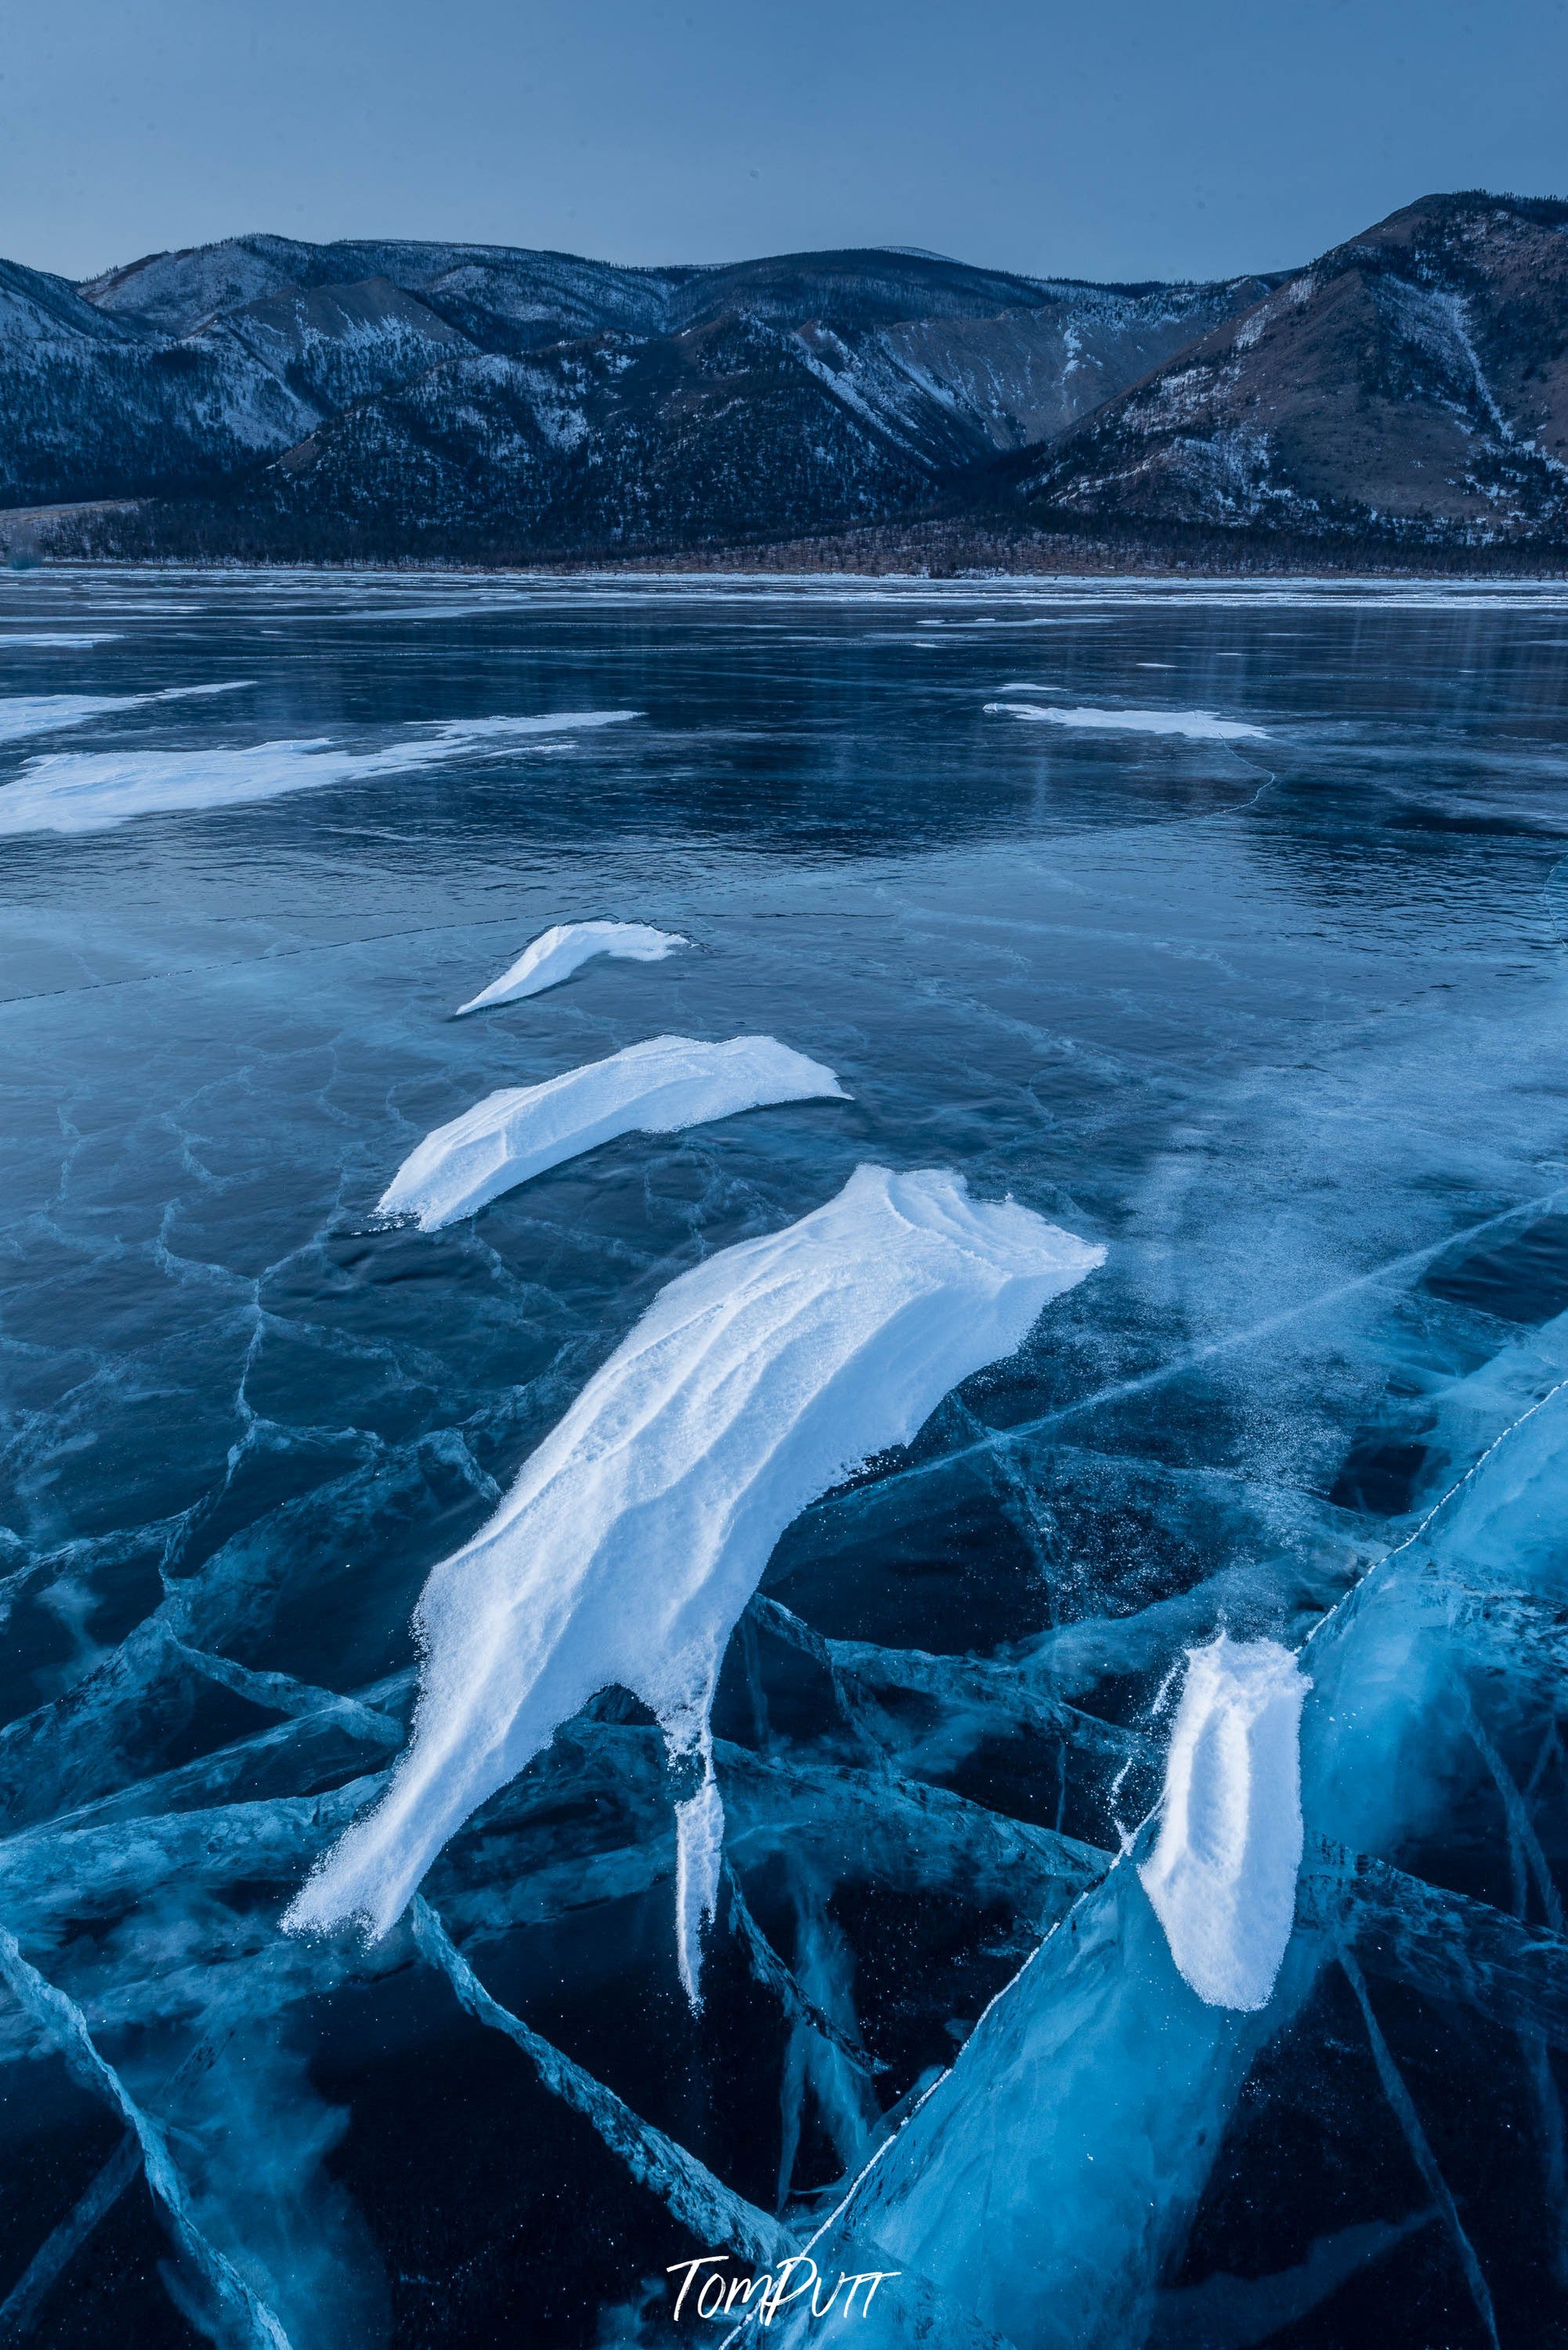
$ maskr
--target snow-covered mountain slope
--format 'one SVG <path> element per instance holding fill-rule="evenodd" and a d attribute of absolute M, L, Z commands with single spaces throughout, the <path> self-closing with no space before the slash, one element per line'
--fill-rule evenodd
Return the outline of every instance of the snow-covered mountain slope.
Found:
<path fill-rule="evenodd" d="M 0 509 L 150 496 L 160 503 L 124 527 L 171 551 L 321 556 L 596 554 L 774 540 L 943 511 L 1116 534 L 1227 529 L 1352 542 L 1557 545 L 1568 538 L 1568 203 L 1463 194 L 1425 199 L 1297 273 L 1209 284 L 1116 286 L 1025 278 L 909 251 L 840 251 L 649 271 L 513 248 L 392 241 L 313 245 L 264 235 L 150 257 L 81 286 L 0 264 Z"/>
<path fill-rule="evenodd" d="M 1492 542 L 1560 540 L 1568 536 L 1568 203 L 1472 194 L 1426 198 L 1332 252 L 1110 402 L 1065 442 L 1017 465 L 1019 491 L 1033 512 L 1133 522 L 1289 529 L 1305 534 Z"/>
<path fill-rule="evenodd" d="M 0 270 L 0 504 L 16 506 L 127 495 L 207 496 L 288 452 L 282 470 L 240 490 L 246 530 L 322 522 L 379 534 L 383 546 L 480 526 L 545 533 L 539 545 L 629 544 L 869 518 L 921 504 L 946 476 L 1071 425 L 1089 407 L 1256 296 L 1263 285 L 1121 288 L 1037 281 L 919 254 L 860 251 L 778 256 L 715 267 L 631 270 L 556 254 L 413 242 L 302 243 L 257 235 L 144 259 L 77 286 L 23 269 Z"/>

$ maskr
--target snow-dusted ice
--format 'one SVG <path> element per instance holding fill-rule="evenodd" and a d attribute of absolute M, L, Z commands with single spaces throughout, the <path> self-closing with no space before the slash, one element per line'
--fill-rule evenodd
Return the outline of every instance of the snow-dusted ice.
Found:
<path fill-rule="evenodd" d="M 481 1804 L 518 1773 L 597 1691 L 618 1684 L 656 1713 L 673 1757 L 698 1757 L 710 1776 L 709 1712 L 726 1642 L 786 1525 L 871 1452 L 909 1440 L 951 1387 L 1020 1346 L 1044 1305 L 1101 1263 L 1105 1253 L 1017 1204 L 972 1201 L 958 1175 L 861 1166 L 836 1199 L 780 1232 L 723 1250 L 669 1285 L 532 1457 L 490 1524 L 431 1574 L 416 1614 L 422 1680 L 413 1737 L 379 1805 L 353 1825 L 291 1905 L 286 1922 L 298 1930 L 355 1924 L 379 1937 L 396 1921 L 442 1844 Z M 720 1834 L 717 1795 L 702 1786 L 680 1804 L 680 1965 L 694 1997 L 700 1964 L 698 1924 L 713 1908 Z"/>
<path fill-rule="evenodd" d="M 505 972 L 457 1010 L 460 1015 L 491 1005 L 536 994 L 566 980 L 585 962 L 599 955 L 642 962 L 659 961 L 690 941 L 680 936 L 643 924 L 598 920 L 554 925 L 537 937 Z"/>
<path fill-rule="evenodd" d="M 88 633 L 6 631 L 0 635 L 0 654 L 11 647 L 69 650 L 86 650 L 101 643 L 119 640 L 122 631 L 99 631 Z"/>
<path fill-rule="evenodd" d="M 1249 723 L 1223 719 L 1203 711 L 1171 712 L 1145 709 L 1116 709 L 1088 707 L 1058 707 L 1032 703 L 994 702 L 984 704 L 987 714 L 1002 714 L 1081 731 L 1114 732 L 1177 736 L 1198 740 L 1267 739 L 1267 730 Z"/>
<path fill-rule="evenodd" d="M 634 713 L 623 712 L 579 712 L 525 717 L 497 717 L 409 729 L 404 740 L 373 752 L 335 747 L 329 737 L 276 741 L 244 747 L 191 751 L 55 754 L 31 759 L 16 782 L 0 787 L 0 836 L 48 831 L 73 833 L 107 829 L 141 815 L 192 812 L 269 799 L 296 791 L 363 782 L 416 771 L 465 753 L 492 754 L 534 739 L 610 724 Z"/>
<path fill-rule="evenodd" d="M 1301 1711 L 1309 1683 L 1291 1652 L 1271 1640 L 1240 1642 L 1222 1635 L 1189 1654 L 1168 1750 L 1159 1836 L 1138 1873 L 1183 1978 L 1209 2004 L 1252 2012 L 1268 2004 L 1291 1933 L 1303 1844 L 1300 1748 Z"/>
<path fill-rule="evenodd" d="M 742 1036 L 717 1045 L 666 1035 L 533 1086 L 493 1092 L 457 1118 L 432 1131 L 405 1160 L 379 1201 L 383 1213 L 417 1212 L 421 1230 L 438 1230 L 550 1168 L 627 1132 L 669 1133 L 763 1106 L 814 1097 L 848 1098 L 833 1071 L 767 1036 Z"/>
<path fill-rule="evenodd" d="M 250 681 L 235 681 L 224 683 L 118 696 L 51 695 L 0 697 L 0 743 L 67 730 L 97 718 L 162 702 L 200 699 L 241 691 Z M 59 643 L 77 641 L 60 638 Z"/>

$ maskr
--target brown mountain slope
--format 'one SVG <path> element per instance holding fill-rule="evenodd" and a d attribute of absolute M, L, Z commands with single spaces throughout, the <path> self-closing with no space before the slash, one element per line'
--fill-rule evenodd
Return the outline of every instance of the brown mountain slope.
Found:
<path fill-rule="evenodd" d="M 1426 198 L 1332 252 L 1099 410 L 1066 440 L 1011 465 L 1017 491 L 1033 517 L 1207 526 L 1434 543 L 1504 544 L 1568 540 L 1568 203 L 1469 194 Z"/>

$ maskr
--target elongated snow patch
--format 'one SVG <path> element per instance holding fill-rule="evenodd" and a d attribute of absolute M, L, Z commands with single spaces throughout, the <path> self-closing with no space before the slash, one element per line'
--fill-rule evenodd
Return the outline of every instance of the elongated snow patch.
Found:
<path fill-rule="evenodd" d="M 537 1085 L 493 1092 L 455 1120 L 432 1131 L 406 1159 L 379 1203 L 384 1212 L 417 1211 L 421 1230 L 435 1231 L 550 1168 L 629 1131 L 668 1133 L 768 1105 L 815 1097 L 848 1098 L 833 1071 L 767 1036 L 747 1036 L 715 1045 L 673 1035 L 654 1038 Z"/>
<path fill-rule="evenodd" d="M 661 960 L 677 948 L 690 943 L 682 937 L 644 925 L 602 920 L 554 925 L 535 940 L 510 968 L 473 998 L 458 1008 L 459 1016 L 488 1005 L 535 994 L 566 980 L 586 962 L 600 954 L 644 962 Z"/>
<path fill-rule="evenodd" d="M 88 633 L 35 632 L 8 631 L 0 635 L 0 652 L 13 646 L 61 649 L 88 649 L 100 643 L 119 640 L 124 631 L 102 631 Z"/>
<path fill-rule="evenodd" d="M 170 701 L 204 698 L 243 690 L 252 681 L 237 681 L 221 684 L 165 690 L 122 696 L 48 695 L 0 697 L 0 743 L 65 730 L 89 722 L 94 718 Z M 103 639 L 88 638 L 33 639 L 12 637 L 0 643 L 90 643 Z"/>
<path fill-rule="evenodd" d="M 696 2000 L 702 1919 L 711 1912 L 722 1822 L 711 1770 L 710 1705 L 727 1640 L 784 1528 L 815 1499 L 878 1449 L 910 1439 L 950 1387 L 1019 1347 L 1044 1305 L 1101 1263 L 1105 1253 L 1016 1204 L 972 1202 L 958 1175 L 861 1166 L 836 1198 L 782 1232 L 724 1250 L 668 1285 L 526 1464 L 490 1524 L 432 1571 L 415 1614 L 422 1686 L 412 1737 L 378 1807 L 350 1827 L 287 1910 L 287 1928 L 327 1930 L 352 1921 L 378 1937 L 394 1923 L 444 1842 L 482 1803 L 515 1775 L 597 1691 L 619 1684 L 656 1712 L 672 1756 L 701 1759 L 701 1783 L 680 1805 L 679 1940 L 682 1977 Z"/>
<path fill-rule="evenodd" d="M 328 738 L 276 741 L 239 748 L 52 754 L 30 759 L 19 780 L 0 789 L 0 836 L 45 830 L 72 833 L 106 829 L 144 814 L 190 812 L 268 799 L 284 794 L 412 772 L 462 754 L 503 752 L 529 738 L 613 723 L 635 712 L 586 712 L 447 722 L 376 752 L 335 748 Z"/>
<path fill-rule="evenodd" d="M 1192 1989 L 1209 2004 L 1252 2012 L 1267 2004 L 1291 1936 L 1303 1841 L 1300 1788 L 1300 1716 L 1309 1682 L 1291 1652 L 1271 1640 L 1241 1644 L 1223 1635 L 1189 1655 L 1188 1669 L 1168 1751 L 1160 1831 L 1154 1852 L 1139 1867 L 1139 1877 L 1165 1931 L 1175 1964 Z"/>
<path fill-rule="evenodd" d="M 985 704 L 986 714 L 1009 714 L 1029 721 L 1088 731 L 1125 732 L 1179 736 L 1202 740 L 1267 739 L 1265 729 L 1240 722 L 1223 720 L 1205 712 L 1166 712 L 1152 710 L 1116 710 L 1089 707 L 1054 707 L 1037 704 L 999 702 Z"/>

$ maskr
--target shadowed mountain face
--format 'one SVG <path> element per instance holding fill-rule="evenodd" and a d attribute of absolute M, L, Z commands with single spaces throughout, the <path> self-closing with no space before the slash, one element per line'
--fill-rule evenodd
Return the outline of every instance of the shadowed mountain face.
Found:
<path fill-rule="evenodd" d="M 1568 538 L 1568 203 L 1476 195 L 1426 198 L 1320 259 L 1237 318 L 1225 321 L 1016 471 L 1021 495 L 1034 513 L 1127 522 L 1287 528 L 1299 533 L 1490 544 Z"/>
<path fill-rule="evenodd" d="M 372 556 L 623 554 L 783 540 L 939 513 L 982 517 L 990 529 L 1093 529 L 1109 545 L 1186 531 L 1356 546 L 1553 546 L 1568 539 L 1568 203 L 1467 195 L 1427 198 L 1298 273 L 1205 285 L 1115 286 L 1023 278 L 916 253 L 874 250 L 782 256 L 723 266 L 639 270 L 503 247 L 368 241 L 318 246 L 263 235 L 149 258 L 80 286 L 0 263 L 0 508 L 150 499 L 131 527 L 171 552 Z"/>
<path fill-rule="evenodd" d="M 264 235 L 148 259 L 78 286 L 13 265 L 0 278 L 0 503 L 13 506 L 130 496 L 220 498 L 251 534 L 333 525 L 389 551 L 478 534 L 539 547 L 671 544 L 821 526 L 922 509 L 948 481 L 1056 432 L 1267 290 L 1266 279 L 1216 286 L 1108 287 L 1029 280 L 921 255 L 875 251 L 784 256 L 721 267 L 643 271 L 499 247 L 360 243 L 317 246 Z"/>

